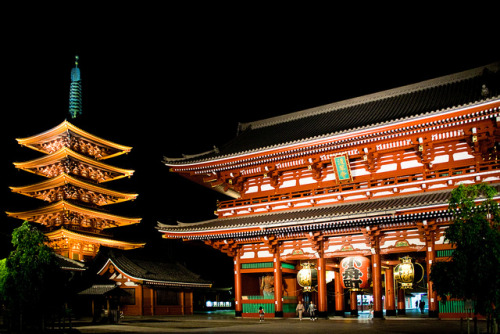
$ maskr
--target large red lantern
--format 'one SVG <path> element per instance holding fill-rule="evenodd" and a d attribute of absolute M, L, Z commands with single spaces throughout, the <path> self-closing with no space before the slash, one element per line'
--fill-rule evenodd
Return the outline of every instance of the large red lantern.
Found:
<path fill-rule="evenodd" d="M 345 257 L 341 262 L 340 271 L 344 288 L 352 290 L 358 290 L 362 289 L 369 288 L 369 279 L 371 278 L 370 261 L 368 258 L 360 256 Z"/>

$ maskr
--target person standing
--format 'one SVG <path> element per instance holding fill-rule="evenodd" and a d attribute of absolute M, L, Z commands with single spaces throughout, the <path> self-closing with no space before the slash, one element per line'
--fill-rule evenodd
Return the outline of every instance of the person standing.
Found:
<path fill-rule="evenodd" d="M 263 309 L 261 305 L 259 308 L 259 317 L 260 321 L 259 319 L 260 322 L 264 321 L 264 314 L 265 314 Z"/>
<path fill-rule="evenodd" d="M 419 306 L 421 313 L 422 314 L 424 314 L 425 305 L 425 301 L 421 300 Z"/>
<path fill-rule="evenodd" d="M 310 316 L 310 320 L 312 321 L 316 321 L 315 320 L 316 307 L 312 300 L 310 303 L 307 310 Z"/>
<path fill-rule="evenodd" d="M 305 310 L 305 308 L 301 301 L 299 301 L 297 307 L 296 306 L 296 311 L 299 317 L 300 322 L 302 319 L 302 315 Z"/>

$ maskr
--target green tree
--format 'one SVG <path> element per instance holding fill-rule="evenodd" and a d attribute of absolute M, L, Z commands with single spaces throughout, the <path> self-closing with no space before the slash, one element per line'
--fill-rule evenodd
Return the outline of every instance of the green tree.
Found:
<path fill-rule="evenodd" d="M 44 329 L 44 322 L 47 316 L 58 312 L 63 302 L 65 279 L 65 275 L 58 265 L 54 253 L 51 248 L 44 244 L 45 236 L 38 229 L 31 227 L 29 223 L 25 221 L 21 226 L 13 231 L 12 242 L 14 249 L 7 258 L 3 274 L 0 278 L 0 291 L 8 313 L 12 329 Z"/>
<path fill-rule="evenodd" d="M 500 212 L 498 204 L 493 198 L 497 193 L 496 189 L 485 183 L 467 186 L 461 185 L 452 191 L 449 203 L 449 210 L 453 218 L 453 223 L 446 230 L 445 237 L 454 247 L 454 251 L 450 261 L 446 262 L 435 262 L 431 268 L 431 279 L 438 294 L 445 302 L 447 298 L 469 299 L 473 301 L 476 314 L 479 313 L 495 319 L 499 314 L 494 310 L 499 306 L 500 288 Z"/>

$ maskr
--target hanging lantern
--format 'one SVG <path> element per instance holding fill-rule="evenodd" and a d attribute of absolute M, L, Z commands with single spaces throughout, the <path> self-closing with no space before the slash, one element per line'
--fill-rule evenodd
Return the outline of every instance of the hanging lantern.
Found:
<path fill-rule="evenodd" d="M 400 258 L 401 263 L 400 263 L 394 267 L 394 280 L 400 284 L 401 289 L 413 289 L 413 284 L 415 273 L 414 266 L 409 256 L 404 256 L 406 257 Z"/>
<path fill-rule="evenodd" d="M 370 268 L 370 259 L 361 256 L 345 257 L 341 262 L 340 271 L 342 278 L 344 288 L 354 290 L 354 291 L 369 288 L 369 281 L 371 273 Z"/>
<path fill-rule="evenodd" d="M 313 268 L 315 265 L 311 263 L 303 263 L 302 266 L 303 268 L 298 272 L 297 277 L 297 281 L 300 286 L 303 287 L 303 291 L 306 292 L 315 291 L 314 287 L 317 286 L 317 270 Z"/>

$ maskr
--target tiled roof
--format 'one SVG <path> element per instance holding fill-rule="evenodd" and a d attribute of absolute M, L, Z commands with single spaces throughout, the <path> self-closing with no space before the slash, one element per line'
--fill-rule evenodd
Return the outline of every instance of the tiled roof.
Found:
<path fill-rule="evenodd" d="M 451 190 L 437 191 L 362 201 L 322 206 L 304 209 L 295 209 L 273 213 L 245 216 L 233 218 L 214 219 L 202 222 L 191 224 L 168 225 L 159 223 L 157 227 L 159 231 L 180 233 L 185 232 L 195 232 L 222 231 L 240 228 L 260 227 L 264 228 L 316 223 L 323 220 L 333 221 L 354 220 L 379 216 L 392 215 L 396 212 L 416 208 L 421 208 L 429 206 L 440 206 L 447 205 Z M 495 185 L 497 191 L 500 190 L 500 185 Z"/>
<path fill-rule="evenodd" d="M 120 289 L 119 288 L 116 284 L 95 284 L 90 287 L 78 293 L 79 295 L 96 296 L 108 295 L 113 293 L 113 291 L 116 295 Z"/>
<path fill-rule="evenodd" d="M 105 256 L 110 259 L 119 270 L 132 277 L 142 280 L 146 283 L 155 283 L 169 285 L 183 285 L 204 286 L 209 287 L 211 283 L 199 277 L 199 276 L 178 263 L 156 258 L 152 259 L 142 254 L 141 250 L 133 251 L 123 251 L 107 248 L 102 250 Z"/>
<path fill-rule="evenodd" d="M 251 152 L 333 135 L 374 126 L 380 124 L 410 118 L 429 113 L 437 113 L 447 109 L 476 103 L 483 100 L 500 96 L 500 63 L 495 63 L 487 66 L 415 84 L 301 111 L 281 116 L 240 125 L 239 135 L 231 141 L 217 149 L 203 154 L 177 159 L 165 158 L 165 163 L 171 163 L 180 164 L 217 158 L 227 157 L 232 155 Z M 487 96 L 482 95 L 482 85 L 487 87 L 489 92 Z"/>

